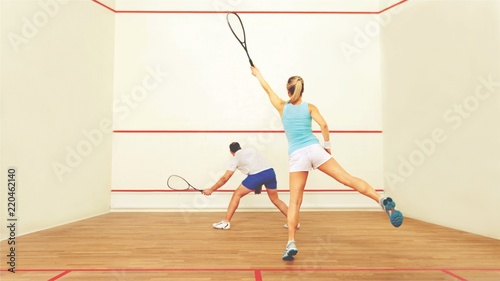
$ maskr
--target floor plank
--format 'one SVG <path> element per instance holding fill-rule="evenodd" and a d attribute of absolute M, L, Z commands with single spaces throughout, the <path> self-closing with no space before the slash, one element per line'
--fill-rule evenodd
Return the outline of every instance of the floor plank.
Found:
<path fill-rule="evenodd" d="M 280 259 L 287 240 L 287 231 L 283 226 L 285 218 L 278 212 L 238 212 L 234 217 L 230 230 L 214 230 L 210 225 L 223 217 L 223 213 L 179 213 L 165 212 L 111 213 L 16 238 L 16 273 L 7 272 L 6 241 L 2 241 L 1 269 L 0 278 L 4 280 L 250 280 L 268 281 L 277 280 L 482 280 L 487 281 L 500 280 L 500 241 L 407 218 L 401 228 L 393 228 L 383 212 L 370 212 L 333 211 L 329 212 L 303 212 L 300 217 L 301 227 L 297 232 L 296 241 L 299 252 L 294 261 L 285 262 Z"/>

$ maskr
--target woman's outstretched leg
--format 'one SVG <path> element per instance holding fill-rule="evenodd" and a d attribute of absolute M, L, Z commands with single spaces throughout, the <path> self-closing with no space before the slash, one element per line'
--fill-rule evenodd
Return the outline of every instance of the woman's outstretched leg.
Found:
<path fill-rule="evenodd" d="M 351 175 L 343 169 L 337 161 L 333 157 L 317 168 L 321 171 L 327 174 L 339 182 L 349 187 L 370 198 L 379 204 L 388 215 L 393 226 L 398 227 L 402 224 L 403 220 L 403 216 L 401 212 L 395 209 L 396 203 L 389 197 L 384 197 L 380 196 L 372 186 L 362 179 L 355 177 Z"/>

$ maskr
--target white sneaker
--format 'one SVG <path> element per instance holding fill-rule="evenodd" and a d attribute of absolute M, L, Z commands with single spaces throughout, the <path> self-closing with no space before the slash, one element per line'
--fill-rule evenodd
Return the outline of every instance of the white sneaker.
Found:
<path fill-rule="evenodd" d="M 230 222 L 226 222 L 222 220 L 222 221 L 213 224 L 213 228 L 217 229 L 228 230 L 230 229 Z"/>
<path fill-rule="evenodd" d="M 285 260 L 289 261 L 294 260 L 294 256 L 298 253 L 298 250 L 296 246 L 294 241 L 291 241 L 287 243 L 287 245 L 285 251 L 282 256 L 282 259 Z"/>
<path fill-rule="evenodd" d="M 288 224 L 286 224 L 288 223 L 284 224 L 284 228 L 288 228 Z M 297 228 L 298 229 L 300 229 L 300 223 L 298 223 Z"/>

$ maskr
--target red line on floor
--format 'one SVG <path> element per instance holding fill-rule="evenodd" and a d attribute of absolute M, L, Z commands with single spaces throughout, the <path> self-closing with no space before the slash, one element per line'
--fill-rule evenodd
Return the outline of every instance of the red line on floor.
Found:
<path fill-rule="evenodd" d="M 345 272 L 367 272 L 371 271 L 375 272 L 390 271 L 394 272 L 401 271 L 442 271 L 451 275 L 455 275 L 450 271 L 500 271 L 500 268 L 387 268 L 381 267 L 379 268 L 376 267 L 372 268 L 262 268 L 258 269 L 254 268 L 85 268 L 79 269 L 75 268 L 67 269 L 16 269 L 16 272 L 61 272 L 58 276 L 60 277 L 71 272 L 116 272 L 120 271 L 129 272 L 163 272 L 167 271 L 186 272 L 191 272 L 195 271 L 204 272 L 217 272 L 221 271 L 236 272 L 254 272 L 257 270 L 261 272 L 281 272 L 292 271 L 315 272 L 336 272 L 340 271 Z M 0 272 L 8 272 L 8 270 L 0 270 Z"/>
<path fill-rule="evenodd" d="M 460 276 L 449 271 L 449 270 L 444 269 L 442 270 L 441 271 L 461 281 L 466 281 L 468 280 Z"/>
<path fill-rule="evenodd" d="M 54 281 L 59 279 L 59 278 L 64 276 L 71 272 L 71 270 L 65 270 L 65 271 L 48 280 L 49 281 Z"/>
<path fill-rule="evenodd" d="M 260 270 L 256 270 L 254 271 L 255 281 L 263 281 L 261 272 Z"/>

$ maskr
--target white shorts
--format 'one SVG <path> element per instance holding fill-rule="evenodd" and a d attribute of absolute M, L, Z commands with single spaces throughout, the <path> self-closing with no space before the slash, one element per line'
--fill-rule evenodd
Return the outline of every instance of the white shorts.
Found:
<path fill-rule="evenodd" d="M 293 152 L 289 157 L 290 172 L 309 171 L 312 169 L 316 169 L 333 157 L 319 144 L 314 144 L 299 149 Z"/>

